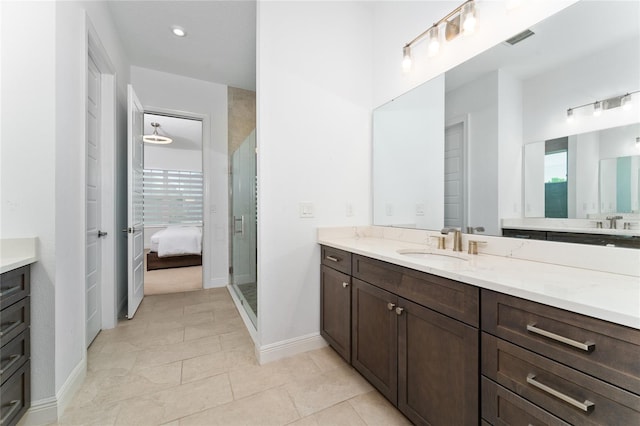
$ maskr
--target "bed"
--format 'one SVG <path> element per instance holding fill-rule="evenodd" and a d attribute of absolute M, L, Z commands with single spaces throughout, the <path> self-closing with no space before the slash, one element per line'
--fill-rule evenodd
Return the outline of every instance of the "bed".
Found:
<path fill-rule="evenodd" d="M 201 228 L 189 226 L 171 226 L 153 234 L 150 239 L 151 244 L 151 248 L 147 255 L 147 271 L 162 269 L 202 265 L 202 235 Z"/>

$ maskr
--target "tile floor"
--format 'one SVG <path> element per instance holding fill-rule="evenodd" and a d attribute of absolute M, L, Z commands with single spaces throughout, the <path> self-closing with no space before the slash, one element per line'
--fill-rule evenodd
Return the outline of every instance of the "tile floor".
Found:
<path fill-rule="evenodd" d="M 101 332 L 88 350 L 88 373 L 84 383 L 60 420 L 60 425 L 268 425 L 405 425 L 410 423 L 357 373 L 328 347 L 260 366 L 256 361 L 252 341 L 226 289 L 213 289 L 145 297 L 134 320 L 121 322 L 115 329 Z"/>

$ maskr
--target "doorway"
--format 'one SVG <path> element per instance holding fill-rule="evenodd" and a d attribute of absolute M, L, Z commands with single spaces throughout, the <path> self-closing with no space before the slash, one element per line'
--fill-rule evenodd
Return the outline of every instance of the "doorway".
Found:
<path fill-rule="evenodd" d="M 465 121 L 460 121 L 445 128 L 444 167 L 444 228 L 457 228 L 463 230 L 466 225 L 466 198 L 465 193 L 466 189 L 465 180 Z"/>
<path fill-rule="evenodd" d="M 203 288 L 203 272 L 202 263 L 203 245 L 204 189 L 203 162 L 203 125 L 202 120 L 171 115 L 144 112 L 144 135 L 156 134 L 170 139 L 170 143 L 153 143 L 147 140 L 144 149 L 143 193 L 144 273 L 144 295 L 173 293 L 198 290 Z"/>

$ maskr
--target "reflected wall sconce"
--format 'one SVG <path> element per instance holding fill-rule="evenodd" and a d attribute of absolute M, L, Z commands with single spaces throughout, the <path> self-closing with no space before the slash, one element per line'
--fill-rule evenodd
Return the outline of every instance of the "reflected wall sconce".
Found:
<path fill-rule="evenodd" d="M 632 94 L 640 93 L 640 89 L 632 92 L 602 100 L 603 101 L 597 100 L 594 102 L 574 107 L 567 109 L 566 113 L 567 121 L 572 122 L 574 118 L 574 110 L 582 108 L 589 107 L 593 107 L 593 115 L 597 117 L 601 115 L 603 111 L 620 107 L 624 110 L 630 110 L 633 105 L 633 101 Z"/>
<path fill-rule="evenodd" d="M 153 133 L 150 135 L 143 135 L 143 141 L 147 143 L 158 144 L 168 144 L 172 143 L 173 139 L 158 134 L 158 127 L 160 127 L 160 124 L 156 122 L 152 122 L 151 125 L 154 129 Z"/>
<path fill-rule="evenodd" d="M 447 41 L 451 41 L 460 34 L 467 35 L 473 34 L 477 23 L 477 14 L 474 0 L 468 0 L 455 9 L 405 45 L 403 48 L 403 71 L 408 72 L 411 68 L 412 61 L 411 50 L 412 46 L 426 37 L 429 39 L 428 50 L 428 55 L 433 56 L 437 55 L 440 49 L 440 27 L 444 27 L 444 36 Z"/>

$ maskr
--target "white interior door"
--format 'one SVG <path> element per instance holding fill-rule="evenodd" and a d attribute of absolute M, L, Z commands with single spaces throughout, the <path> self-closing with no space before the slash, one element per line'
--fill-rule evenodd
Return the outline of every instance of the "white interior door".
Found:
<path fill-rule="evenodd" d="M 130 84 L 128 90 L 128 226 L 127 230 L 128 236 L 128 311 L 127 318 L 132 319 L 144 296 L 144 247 L 143 224 L 143 169 L 144 165 L 143 128 L 143 108 Z"/>
<path fill-rule="evenodd" d="M 88 347 L 95 338 L 101 329 L 101 248 L 100 237 L 107 236 L 100 231 L 101 217 L 101 208 L 100 199 L 101 195 L 100 146 L 100 95 L 101 75 L 93 59 L 89 55 L 88 62 L 87 88 L 86 135 L 86 243 L 85 296 L 86 346 Z"/>
<path fill-rule="evenodd" d="M 463 230 L 464 222 L 464 152 L 464 126 L 462 122 L 445 128 L 445 173 L 444 222 L 444 226 L 448 228 L 453 227 Z"/>

